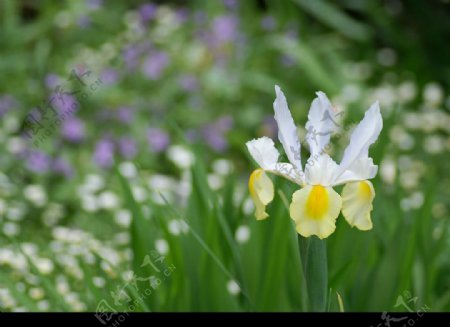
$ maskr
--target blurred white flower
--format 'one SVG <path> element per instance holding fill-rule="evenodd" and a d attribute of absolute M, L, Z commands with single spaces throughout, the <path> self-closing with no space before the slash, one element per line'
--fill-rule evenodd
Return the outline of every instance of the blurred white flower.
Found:
<path fill-rule="evenodd" d="M 25 198 L 38 207 L 41 207 L 45 205 L 47 201 L 47 195 L 45 190 L 41 185 L 33 184 L 31 185 L 27 185 L 24 190 L 24 194 Z"/>
<path fill-rule="evenodd" d="M 242 244 L 247 242 L 249 240 L 250 236 L 250 228 L 246 225 L 242 225 L 238 227 L 235 233 L 235 238 L 237 242 Z"/>
<path fill-rule="evenodd" d="M 136 177 L 138 172 L 136 166 L 131 162 L 121 162 L 119 166 L 119 170 L 122 175 L 127 178 L 131 178 L 129 179 Z"/>
<path fill-rule="evenodd" d="M 54 271 L 54 266 L 53 262 L 50 259 L 44 258 L 38 258 L 34 260 L 33 261 L 33 262 L 41 274 L 48 274 Z"/>
<path fill-rule="evenodd" d="M 88 191 L 89 192 L 96 192 L 102 189 L 105 185 L 105 183 L 103 177 L 99 175 L 95 174 L 88 174 L 83 185 L 84 190 Z"/>
<path fill-rule="evenodd" d="M 115 215 L 115 222 L 119 225 L 126 228 L 127 227 L 130 225 L 132 217 L 131 212 L 125 209 L 120 209 L 122 210 L 117 211 Z"/>
<path fill-rule="evenodd" d="M 50 305 L 49 301 L 45 300 L 42 300 L 37 302 L 37 306 L 40 311 L 45 311 L 49 310 L 50 306 Z"/>
<path fill-rule="evenodd" d="M 248 198 L 244 201 L 243 206 L 243 212 L 245 215 L 249 215 L 252 214 L 255 208 L 253 201 L 251 198 Z"/>
<path fill-rule="evenodd" d="M 144 202 L 147 198 L 147 192 L 143 187 L 135 185 L 132 185 L 131 188 L 132 193 L 134 198 L 136 201 L 136 202 L 140 203 Z"/>
<path fill-rule="evenodd" d="M 47 226 L 52 226 L 58 223 L 59 220 L 63 217 L 65 213 L 65 209 L 64 208 L 61 204 L 55 203 L 50 203 L 47 207 L 45 211 L 43 212 L 42 217 L 43 223 Z"/>
<path fill-rule="evenodd" d="M 167 151 L 167 155 L 168 159 L 172 161 L 178 168 L 183 169 L 188 169 L 194 164 L 195 158 L 192 152 L 187 149 L 186 147 L 179 145 L 173 145 L 169 147 Z"/>
<path fill-rule="evenodd" d="M 424 139 L 423 144 L 424 151 L 430 154 L 437 154 L 442 153 L 445 149 L 445 143 L 442 137 L 441 137 L 437 135 L 431 135 L 429 136 L 428 136 Z"/>
<path fill-rule="evenodd" d="M 2 117 L 3 122 L 3 126 L 6 132 L 9 133 L 16 133 L 19 128 L 21 123 L 16 115 L 4 115 L 6 116 Z"/>
<path fill-rule="evenodd" d="M 10 205 L 7 210 L 6 215 L 9 220 L 15 221 L 19 221 L 23 219 L 25 215 L 25 209 L 22 204 L 12 204 L 14 205 Z"/>
<path fill-rule="evenodd" d="M 34 300 L 39 300 L 43 298 L 45 294 L 43 289 L 39 287 L 33 287 L 35 288 L 30 288 L 28 293 L 30 297 Z"/>
<path fill-rule="evenodd" d="M 349 103 L 354 102 L 360 98 L 361 94 L 361 90 L 359 86 L 355 84 L 348 84 L 343 87 L 343 88 L 341 92 L 341 97 L 340 97 L 344 103 Z"/>
<path fill-rule="evenodd" d="M 24 141 L 19 137 L 10 137 L 7 142 L 7 150 L 12 154 L 18 154 L 22 152 L 24 150 L 26 145 Z"/>
<path fill-rule="evenodd" d="M 120 245 L 125 245 L 129 244 L 130 240 L 130 234 L 127 232 L 120 232 L 122 233 L 117 233 L 114 237 L 114 243 Z"/>
<path fill-rule="evenodd" d="M 418 113 L 406 112 L 403 116 L 403 121 L 405 126 L 410 129 L 414 130 L 421 129 L 421 127 L 423 123 L 422 119 Z"/>
<path fill-rule="evenodd" d="M 432 82 L 427 84 L 426 84 L 423 91 L 423 97 L 425 102 L 429 104 L 434 106 L 438 106 L 442 103 L 444 95 L 443 89 L 442 88 L 438 83 Z"/>
<path fill-rule="evenodd" d="M 238 295 L 240 293 L 241 289 L 238 283 L 234 280 L 231 280 L 227 283 L 226 288 L 227 286 L 227 291 L 232 295 Z"/>
<path fill-rule="evenodd" d="M 401 102 L 406 103 L 413 100 L 416 97 L 417 93 L 417 87 L 415 83 L 411 81 L 405 81 L 398 86 L 398 96 Z"/>
<path fill-rule="evenodd" d="M 233 172 L 234 166 L 232 162 L 232 161 L 225 159 L 216 159 L 212 164 L 212 168 L 215 173 L 221 175 L 225 176 L 230 174 Z"/>
<path fill-rule="evenodd" d="M 185 221 L 177 219 L 172 219 L 168 224 L 168 229 L 170 234 L 175 235 L 175 236 L 180 234 L 183 233 L 185 234 L 189 232 L 189 227 Z"/>
<path fill-rule="evenodd" d="M 168 225 L 168 229 L 169 233 L 176 236 L 180 234 L 181 233 L 181 229 L 180 224 L 178 220 L 172 219 L 174 220 L 169 221 Z"/>
<path fill-rule="evenodd" d="M 66 296 L 70 291 L 70 287 L 65 276 L 61 275 L 58 275 L 56 279 L 56 288 L 59 294 Z"/>
<path fill-rule="evenodd" d="M 98 198 L 98 205 L 100 208 L 107 209 L 114 209 L 118 207 L 120 203 L 118 196 L 114 193 L 110 191 L 105 191 L 100 194 Z"/>
<path fill-rule="evenodd" d="M 208 184 L 211 189 L 211 190 L 215 191 L 221 188 L 222 187 L 224 182 L 221 176 L 216 174 L 208 174 L 207 179 Z"/>
<path fill-rule="evenodd" d="M 395 161 L 389 158 L 386 158 L 381 161 L 380 168 L 380 175 L 383 181 L 384 182 L 388 184 L 393 184 L 395 180 L 396 176 L 396 165 Z"/>
<path fill-rule="evenodd" d="M 155 240 L 155 247 L 158 253 L 159 253 L 164 256 L 165 255 L 167 255 L 169 251 L 169 246 L 168 242 L 164 239 L 159 239 Z"/>
<path fill-rule="evenodd" d="M 377 58 L 379 63 L 384 66 L 393 66 L 397 61 L 397 55 L 395 51 L 393 49 L 389 48 L 382 48 L 384 49 L 380 49 L 377 54 Z"/>
<path fill-rule="evenodd" d="M 84 194 L 81 198 L 81 205 L 84 210 L 88 212 L 95 212 L 99 210 L 98 201 L 97 203 L 96 197 L 90 194 Z"/>
<path fill-rule="evenodd" d="M 8 222 L 3 225 L 3 232 L 8 236 L 15 236 L 19 234 L 20 232 L 20 227 L 16 223 Z"/>
<path fill-rule="evenodd" d="M 424 203 L 424 195 L 421 191 L 417 191 L 413 193 L 410 198 L 411 207 L 414 209 L 418 209 L 422 207 Z"/>
<path fill-rule="evenodd" d="M 104 278 L 100 276 L 94 276 L 92 281 L 95 286 L 99 288 L 103 288 L 105 286 L 106 282 Z"/>

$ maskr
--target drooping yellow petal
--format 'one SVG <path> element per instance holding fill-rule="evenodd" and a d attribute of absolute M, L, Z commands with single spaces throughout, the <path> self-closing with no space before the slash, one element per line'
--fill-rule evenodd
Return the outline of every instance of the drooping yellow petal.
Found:
<path fill-rule="evenodd" d="M 256 169 L 251 175 L 249 181 L 249 189 L 251 197 L 255 205 L 255 216 L 257 220 L 261 220 L 266 219 L 269 215 L 265 211 L 265 207 L 273 200 L 274 196 L 274 187 L 272 182 L 263 169 Z"/>
<path fill-rule="evenodd" d="M 375 192 L 372 183 L 369 181 L 361 181 L 357 182 L 352 182 L 345 185 L 342 194 L 343 203 L 342 212 L 345 219 L 352 227 L 354 226 L 361 230 L 366 231 L 372 229 L 373 225 L 371 219 L 370 214 L 373 208 L 372 202 L 375 196 Z"/>
<path fill-rule="evenodd" d="M 319 185 L 308 185 L 302 189 L 295 192 L 290 207 L 290 215 L 296 224 L 296 229 L 299 234 L 305 237 L 315 235 L 322 239 L 327 237 L 333 233 L 336 227 L 335 223 L 342 206 L 342 198 L 332 188 Z"/>

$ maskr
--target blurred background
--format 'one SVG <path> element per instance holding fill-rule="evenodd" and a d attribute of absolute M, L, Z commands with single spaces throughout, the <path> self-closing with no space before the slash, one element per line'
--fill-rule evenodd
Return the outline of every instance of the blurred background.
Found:
<path fill-rule="evenodd" d="M 303 140 L 307 112 L 317 90 L 324 90 L 343 115 L 330 152 L 339 161 L 351 130 L 372 102 L 379 99 L 385 127 L 370 153 L 380 168 L 374 183 L 377 193 L 373 212 L 374 230 L 360 233 L 339 217 L 336 232 L 328 239 L 329 311 L 450 311 L 449 207 L 450 109 L 450 18 L 449 0 L 418 1 L 383 0 L 353 1 L 298 0 L 136 1 L 92 0 L 72 1 L 0 1 L 0 307 L 0 311 L 95 311 L 99 320 L 112 323 L 109 311 L 300 311 L 308 309 L 295 232 L 286 207 L 295 186 L 274 177 L 279 191 L 269 209 L 270 219 L 256 223 L 246 184 L 254 165 L 246 151 L 245 141 L 265 135 L 276 139 L 277 129 L 273 117 L 274 84 L 282 86 Z"/>

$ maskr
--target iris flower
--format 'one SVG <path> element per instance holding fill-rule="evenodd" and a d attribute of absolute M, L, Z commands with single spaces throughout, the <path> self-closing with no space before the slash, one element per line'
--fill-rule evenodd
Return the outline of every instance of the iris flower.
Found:
<path fill-rule="evenodd" d="M 274 198 L 274 187 L 267 173 L 272 173 L 283 177 L 302 187 L 293 194 L 290 206 L 290 217 L 295 221 L 297 233 L 305 237 L 316 235 L 321 239 L 326 238 L 335 231 L 337 219 L 341 211 L 347 222 L 352 226 L 364 231 L 372 229 L 371 212 L 373 208 L 372 202 L 375 196 L 374 188 L 370 180 L 376 176 L 378 168 L 369 156 L 369 148 L 377 139 L 382 129 L 383 124 L 378 102 L 374 103 L 366 112 L 364 117 L 351 134 L 349 145 L 344 152 L 341 162 L 337 164 L 325 151 L 330 141 L 334 122 L 333 118 L 334 114 L 333 107 L 324 92 L 317 92 L 317 96 L 312 102 L 308 116 L 306 140 L 309 146 L 310 156 L 303 169 L 301 161 L 301 147 L 296 128 L 285 97 L 280 88 L 275 85 L 276 97 L 273 107 L 279 131 L 278 136 L 290 163 L 279 163 L 279 154 L 272 139 L 264 137 L 247 142 L 247 147 L 251 155 L 259 166 L 251 175 L 249 181 L 249 190 L 256 209 L 255 216 L 259 221 L 268 218 L 266 207 Z M 332 187 L 339 185 L 345 185 L 340 196 Z"/>

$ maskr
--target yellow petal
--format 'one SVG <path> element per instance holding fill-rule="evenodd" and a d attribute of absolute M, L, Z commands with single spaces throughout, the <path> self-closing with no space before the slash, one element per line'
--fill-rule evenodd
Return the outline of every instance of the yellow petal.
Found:
<path fill-rule="evenodd" d="M 273 200 L 274 196 L 274 187 L 272 182 L 263 169 L 256 169 L 251 175 L 249 181 L 249 189 L 251 197 L 255 205 L 256 213 L 255 211 L 255 216 L 257 220 L 261 220 L 266 219 L 269 215 L 265 211 L 265 207 Z"/>
<path fill-rule="evenodd" d="M 366 231 L 372 229 L 373 225 L 371 219 L 370 214 L 373 208 L 372 202 L 375 196 L 375 192 L 372 183 L 369 181 L 360 181 L 346 184 L 343 189 L 342 194 L 343 203 L 342 212 L 345 219 L 352 227 L 354 226 L 361 230 Z"/>
<path fill-rule="evenodd" d="M 290 207 L 290 215 L 296 224 L 296 229 L 299 234 L 305 237 L 315 235 L 322 239 L 327 237 L 333 233 L 336 227 L 335 223 L 341 209 L 342 203 L 341 197 L 330 187 L 326 187 L 319 185 L 308 185 L 302 189 L 295 192 Z"/>

